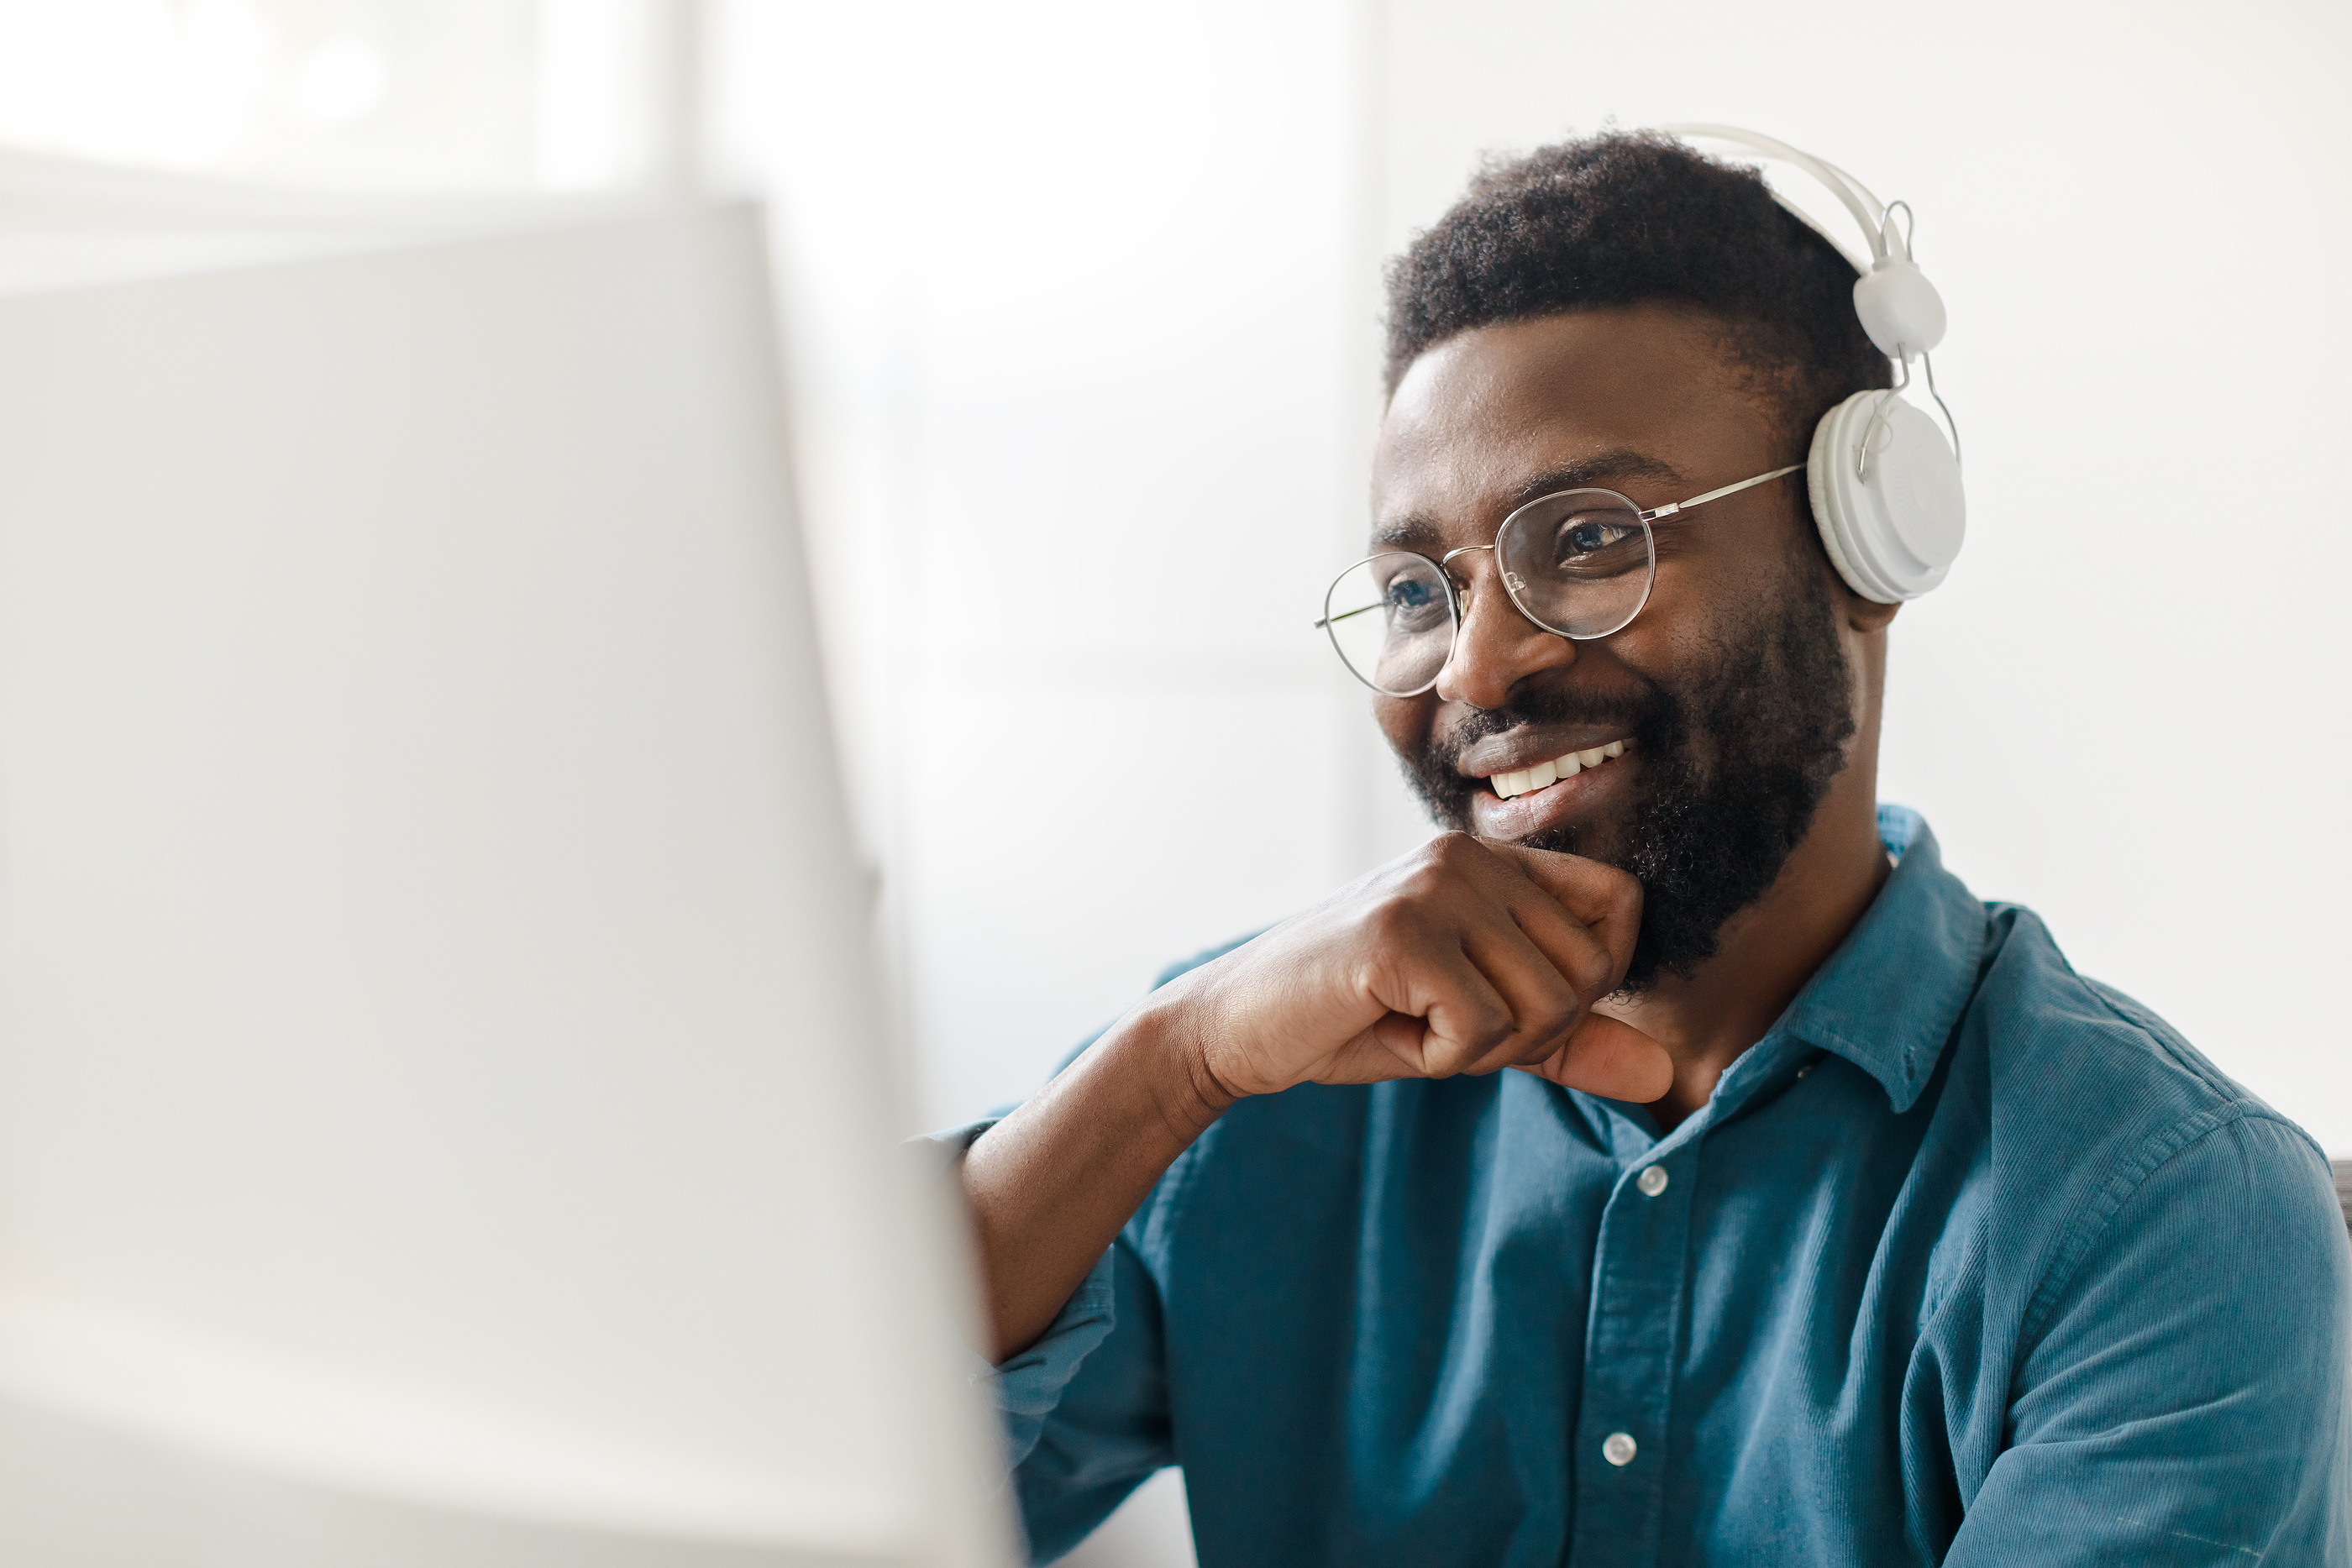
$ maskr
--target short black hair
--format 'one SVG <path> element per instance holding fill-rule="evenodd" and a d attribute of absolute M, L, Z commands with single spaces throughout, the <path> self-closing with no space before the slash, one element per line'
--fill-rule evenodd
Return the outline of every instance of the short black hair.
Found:
<path fill-rule="evenodd" d="M 1655 131 L 1607 132 L 1485 164 L 1457 204 L 1389 264 L 1385 384 L 1391 395 L 1414 359 L 1465 329 L 1590 308 L 1657 301 L 1685 304 L 1721 319 L 1732 354 L 1779 406 L 1778 435 L 1801 462 L 1818 417 L 1854 392 L 1892 385 L 1891 363 L 1863 331 L 1853 299 L 1855 267 L 1829 240 L 1776 202 L 1754 170 L 1717 162 Z"/>

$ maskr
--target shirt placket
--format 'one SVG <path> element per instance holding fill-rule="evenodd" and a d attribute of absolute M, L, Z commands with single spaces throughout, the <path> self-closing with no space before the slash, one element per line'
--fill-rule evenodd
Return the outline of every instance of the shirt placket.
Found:
<path fill-rule="evenodd" d="M 1576 1501 L 1570 1562 L 1578 1568 L 1654 1564 L 1659 1554 L 1675 1345 L 1687 1290 L 1689 1205 L 1697 1163 L 1696 1136 L 1667 1140 L 1633 1161 L 1621 1176 L 1603 1214 L 1595 1264 L 1581 1400 L 1572 1458 Z"/>

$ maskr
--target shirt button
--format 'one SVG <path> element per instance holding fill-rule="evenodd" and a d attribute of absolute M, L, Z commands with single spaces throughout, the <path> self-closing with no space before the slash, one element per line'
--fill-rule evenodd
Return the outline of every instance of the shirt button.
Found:
<path fill-rule="evenodd" d="M 1606 1436 L 1602 1445 L 1602 1456 L 1612 1466 L 1622 1467 L 1630 1463 L 1637 1453 L 1637 1444 L 1632 1436 L 1623 1432 L 1616 1432 Z"/>
<path fill-rule="evenodd" d="M 1641 1170 L 1634 1182 L 1641 1194 L 1649 1197 L 1656 1197 L 1667 1187 L 1669 1178 L 1667 1171 L 1662 1166 L 1653 1166 Z M 1629 1447 L 1628 1457 L 1632 1454 Z"/>

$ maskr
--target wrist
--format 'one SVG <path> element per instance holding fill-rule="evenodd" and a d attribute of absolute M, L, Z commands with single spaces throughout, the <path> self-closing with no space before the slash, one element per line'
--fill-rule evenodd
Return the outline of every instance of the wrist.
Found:
<path fill-rule="evenodd" d="M 1165 1126 L 1183 1145 L 1188 1145 L 1244 1095 L 1213 1069 L 1197 1004 L 1182 997 L 1161 994 L 1148 1000 L 1131 1016 L 1120 1044 L 1133 1061 Z"/>

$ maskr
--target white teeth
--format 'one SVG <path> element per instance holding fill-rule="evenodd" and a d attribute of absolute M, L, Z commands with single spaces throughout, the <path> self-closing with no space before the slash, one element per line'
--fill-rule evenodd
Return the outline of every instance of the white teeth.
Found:
<path fill-rule="evenodd" d="M 1548 787 L 1558 780 L 1574 778 L 1583 769 L 1599 766 L 1601 762 L 1622 755 L 1627 743 L 1620 739 L 1601 747 L 1566 754 L 1552 761 L 1538 763 L 1529 768 L 1496 774 L 1487 780 L 1498 797 L 1506 800 Z"/>

